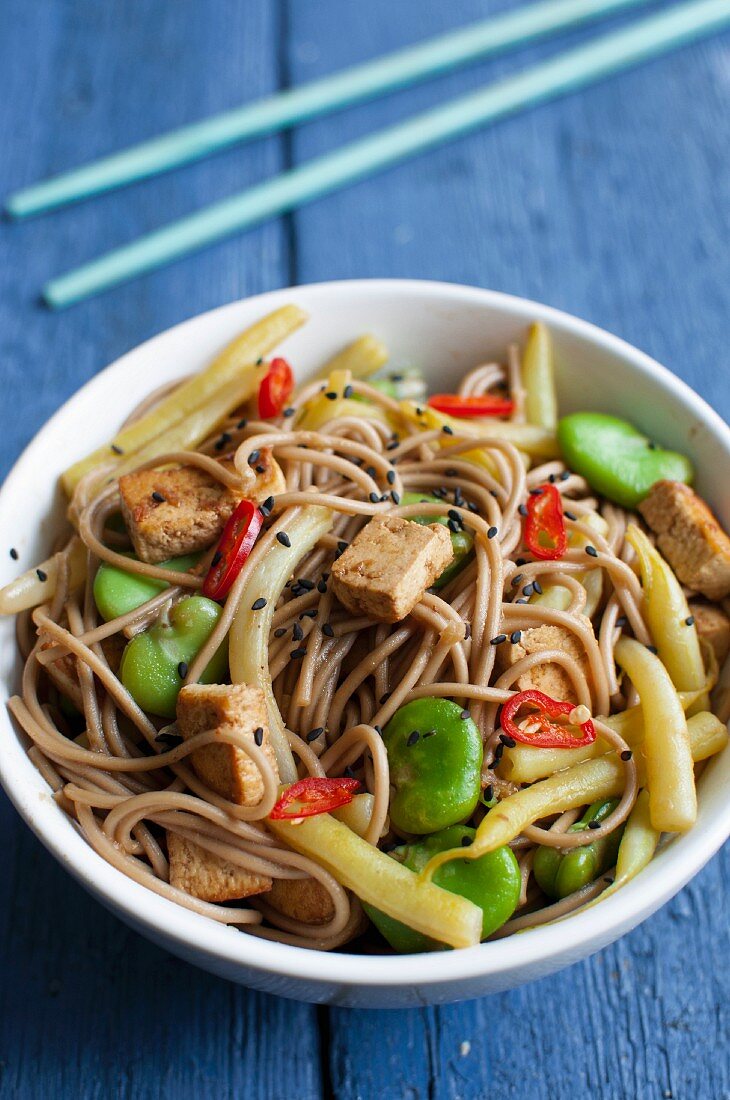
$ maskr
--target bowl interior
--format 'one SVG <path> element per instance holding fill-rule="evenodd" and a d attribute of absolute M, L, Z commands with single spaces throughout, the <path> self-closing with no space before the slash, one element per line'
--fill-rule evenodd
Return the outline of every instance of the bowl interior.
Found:
<path fill-rule="evenodd" d="M 589 325 L 535 303 L 470 288 L 417 282 L 371 281 L 303 287 L 248 299 L 195 318 L 133 350 L 91 381 L 48 422 L 17 463 L 0 493 L 0 524 L 7 546 L 16 546 L 24 569 L 48 555 L 65 505 L 54 481 L 64 467 L 111 436 L 125 415 L 155 386 L 201 367 L 242 328 L 274 307 L 293 300 L 309 311 L 312 320 L 281 349 L 303 379 L 345 343 L 364 332 L 373 332 L 390 347 L 393 366 L 419 365 L 434 389 L 449 390 L 470 366 L 503 356 L 508 342 L 523 340 L 527 323 L 538 318 L 549 324 L 555 340 L 561 412 L 587 408 L 627 416 L 660 443 L 688 453 L 697 466 L 697 486 L 729 527 L 730 430 L 690 389 L 635 349 Z M 320 954 L 257 940 L 198 917 L 130 882 L 93 853 L 54 803 L 7 716 L 4 702 L 18 686 L 19 662 L 15 651 L 13 622 L 0 619 L 0 780 L 22 814 L 46 846 L 101 900 L 147 934 L 207 967 L 234 977 L 236 968 L 280 974 L 284 979 L 346 980 L 348 987 L 409 985 L 417 1001 L 438 999 L 437 984 L 475 979 L 483 983 L 471 993 L 505 986 L 557 967 L 551 959 L 570 961 L 614 939 L 663 903 L 703 865 L 730 832 L 730 806 L 725 794 L 730 777 L 730 755 L 726 752 L 709 766 L 702 777 L 699 821 L 692 832 L 668 845 L 634 883 L 596 909 L 523 936 L 458 953 L 394 959 Z M 6 553 L 0 555 L 0 584 L 6 584 L 19 569 Z"/>

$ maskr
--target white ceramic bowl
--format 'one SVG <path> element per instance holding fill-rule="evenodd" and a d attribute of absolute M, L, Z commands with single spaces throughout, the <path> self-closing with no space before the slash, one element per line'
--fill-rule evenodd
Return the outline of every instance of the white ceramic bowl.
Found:
<path fill-rule="evenodd" d="M 310 311 L 311 322 L 286 344 L 286 354 L 303 378 L 352 337 L 371 330 L 387 343 L 396 364 L 418 363 L 438 390 L 447 390 L 467 368 L 492 356 L 502 356 L 508 342 L 523 337 L 526 325 L 537 318 L 549 324 L 555 338 L 561 410 L 592 409 L 628 416 L 657 441 L 689 454 L 697 465 L 697 486 L 730 527 L 730 429 L 696 394 L 664 368 L 628 344 L 584 322 L 535 303 L 475 288 L 414 281 L 373 280 L 323 284 L 279 291 L 232 304 L 183 323 L 130 352 L 93 379 L 50 420 L 20 458 L 0 492 L 0 527 L 6 543 L 18 547 L 24 567 L 46 556 L 62 505 L 51 476 L 110 436 L 126 413 L 149 391 L 165 381 L 199 368 L 241 329 L 275 307 L 292 300 Z M 711 762 L 701 779 L 698 821 L 690 833 L 669 843 L 641 875 L 620 892 L 589 911 L 520 936 L 466 950 L 405 957 L 379 957 L 320 953 L 264 941 L 195 915 L 126 878 L 96 855 L 53 801 L 6 712 L 4 701 L 17 687 L 19 670 L 11 621 L 1 621 L 0 632 L 0 780 L 19 812 L 41 841 L 98 900 L 134 928 L 174 954 L 226 978 L 270 992 L 309 1001 L 361 1007 L 404 1007 L 452 1001 L 499 991 L 548 974 L 593 953 L 631 929 L 671 898 L 715 853 L 730 833 L 730 752 Z M 18 566 L 0 554 L 0 585 L 11 579 Z"/>

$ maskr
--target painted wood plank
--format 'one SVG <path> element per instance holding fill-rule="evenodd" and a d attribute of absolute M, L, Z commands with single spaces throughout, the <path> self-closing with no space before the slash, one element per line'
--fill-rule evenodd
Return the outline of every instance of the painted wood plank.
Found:
<path fill-rule="evenodd" d="M 279 1095 L 282 1050 L 299 1095 L 306 1100 L 321 1096 L 316 1010 L 232 986 L 178 961 L 130 931 L 87 896 L 39 846 L 2 795 L 0 809 L 5 858 L 0 883 L 0 1097 L 175 1098 L 268 1097 Z M 179 0 L 174 4 L 130 5 L 123 0 L 45 0 L 32 4 L 11 0 L 5 6 L 0 48 L 0 186 L 4 194 L 25 182 L 133 140 L 279 86 L 279 8 L 269 1 Z M 213 197 L 278 171 L 282 164 L 282 140 L 272 139 L 110 198 L 20 226 L 0 224 L 0 367 L 5 417 L 0 440 L 0 476 L 50 413 L 84 381 L 113 358 L 163 328 L 196 312 L 289 281 L 289 243 L 283 225 L 273 223 L 253 234 L 78 310 L 54 316 L 35 303 L 38 285 L 46 275 Z M 0 552 L 7 553 L 11 533 L 3 531 Z"/>

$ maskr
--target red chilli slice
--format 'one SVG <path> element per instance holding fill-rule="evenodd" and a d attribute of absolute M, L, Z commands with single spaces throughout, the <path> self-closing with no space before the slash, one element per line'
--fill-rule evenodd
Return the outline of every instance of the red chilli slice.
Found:
<path fill-rule="evenodd" d="M 351 778 L 333 778 L 311 777 L 296 782 L 289 787 L 271 810 L 269 817 L 274 820 L 289 820 L 315 816 L 350 803 L 360 786 L 359 780 Z"/>
<path fill-rule="evenodd" d="M 563 513 L 562 496 L 553 483 L 545 483 L 539 486 L 539 492 L 529 495 L 527 503 L 527 515 L 524 527 L 525 544 L 533 556 L 542 560 L 557 560 L 563 556 L 567 547 L 567 536 Z"/>
<path fill-rule="evenodd" d="M 596 739 L 596 731 L 593 723 L 590 719 L 580 725 L 581 737 L 574 736 L 568 727 L 551 720 L 564 716 L 568 716 L 576 709 L 576 705 L 570 702 L 555 700 L 536 690 L 527 690 L 513 696 L 502 708 L 500 723 L 503 732 L 516 741 L 536 747 L 547 748 L 575 748 L 592 744 Z M 528 731 L 517 724 L 515 717 L 518 711 L 525 705 L 530 705 L 536 709 L 523 717 L 536 727 Z"/>
<path fill-rule="evenodd" d="M 283 410 L 294 388 L 294 377 L 291 367 L 285 359 L 279 357 L 272 360 L 268 370 L 260 384 L 258 396 L 258 407 L 259 415 L 263 420 L 279 416 Z"/>
<path fill-rule="evenodd" d="M 255 504 L 248 500 L 242 500 L 226 523 L 209 571 L 202 586 L 202 595 L 214 600 L 221 600 L 226 596 L 253 548 L 263 522 L 263 516 Z"/>
<path fill-rule="evenodd" d="M 427 405 L 439 412 L 462 418 L 472 418 L 502 416 L 510 416 L 514 410 L 514 402 L 508 399 L 497 396 L 462 396 L 454 394 L 437 394 L 429 397 Z"/>

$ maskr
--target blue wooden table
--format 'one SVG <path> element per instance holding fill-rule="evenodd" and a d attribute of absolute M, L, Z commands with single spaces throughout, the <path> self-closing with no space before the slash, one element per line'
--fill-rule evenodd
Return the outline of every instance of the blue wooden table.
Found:
<path fill-rule="evenodd" d="M 42 280 L 166 220 L 513 68 L 556 47 L 541 47 L 234 151 L 167 177 L 23 226 L 0 225 L 0 378 L 2 385 L 1 476 L 58 403 L 109 361 L 159 330 L 218 304 L 285 284 L 355 276 L 415 276 L 473 283 L 544 300 L 604 326 L 644 348 L 687 380 L 728 417 L 727 352 L 730 341 L 730 38 L 726 35 L 469 138 L 61 315 L 50 315 L 36 301 Z M 388 1014 L 320 1009 L 263 996 L 207 976 L 148 944 L 102 910 L 48 856 L 2 798 L 3 867 L 0 876 L 0 1097 L 158 1098 L 451 1098 L 664 1097 L 685 1100 L 729 1098 L 728 855 L 720 855 L 662 912 L 610 949 L 566 972 L 516 991 L 464 1005 Z M 326 0 L 4 0 L 0 55 L 0 194 L 131 141 L 472 20 L 505 4 L 498 0 L 372 0 L 358 4 Z"/>

